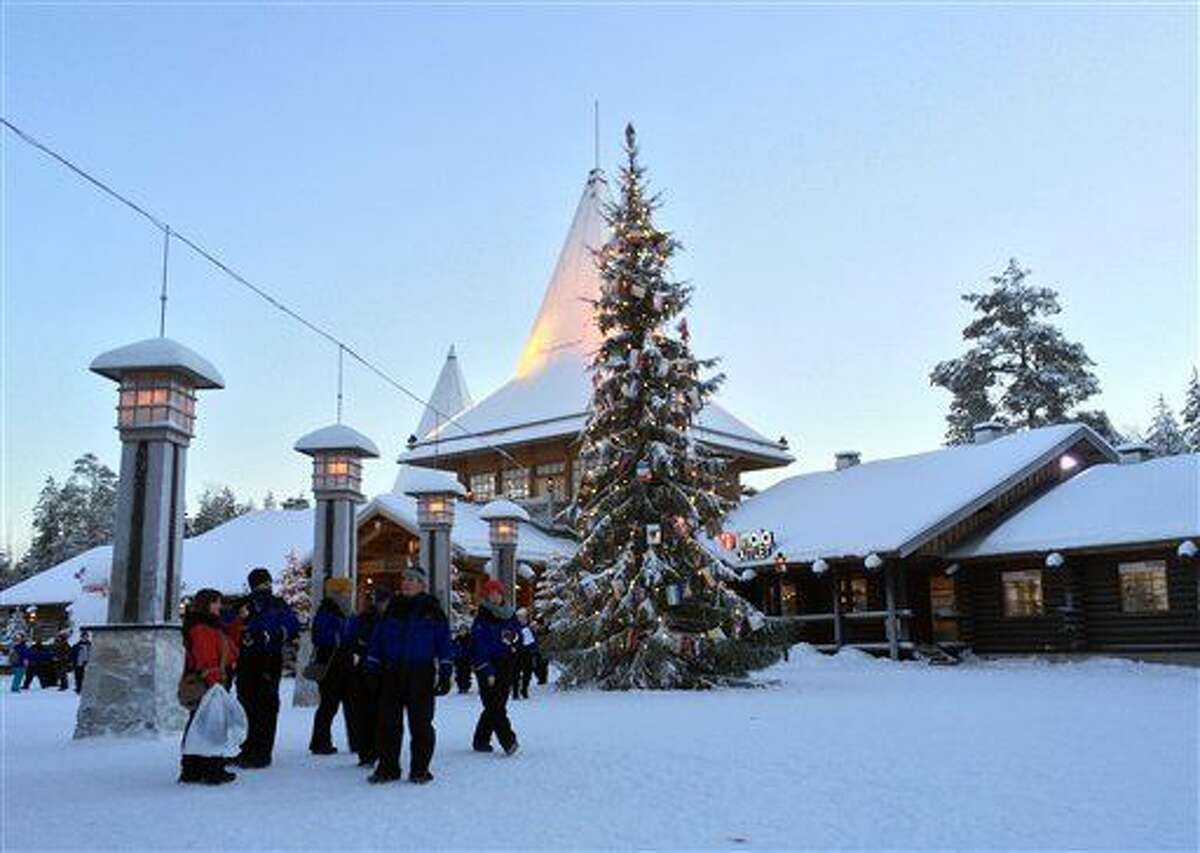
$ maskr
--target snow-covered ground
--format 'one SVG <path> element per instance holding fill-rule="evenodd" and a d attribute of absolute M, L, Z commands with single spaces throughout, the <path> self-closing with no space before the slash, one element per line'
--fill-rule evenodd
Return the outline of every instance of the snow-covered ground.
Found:
<path fill-rule="evenodd" d="M 677 847 L 822 848 L 1197 848 L 1199 672 L 1193 669 L 1104 661 L 1062 665 L 1020 661 L 937 668 L 872 660 L 851 651 L 830 659 L 798 647 L 790 660 L 763 675 L 778 682 L 767 689 L 685 693 L 554 693 L 542 688 L 533 700 L 511 706 L 523 750 L 513 758 L 474 754 L 468 744 L 479 700 L 455 695 L 439 703 L 435 784 L 371 787 L 348 755 L 317 759 L 305 751 L 312 710 L 284 707 L 275 764 L 266 771 L 243 771 L 235 784 L 217 789 L 175 785 L 177 745 L 169 741 L 71 740 L 76 694 L 44 691 L 3 695 L 3 848 L 480 848 Z"/>

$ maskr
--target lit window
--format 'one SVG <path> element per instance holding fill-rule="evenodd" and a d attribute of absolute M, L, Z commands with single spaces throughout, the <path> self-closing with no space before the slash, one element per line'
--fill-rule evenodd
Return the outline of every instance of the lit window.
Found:
<path fill-rule="evenodd" d="M 492 472 L 483 474 L 475 474 L 470 476 L 470 489 L 476 502 L 486 502 L 492 500 L 496 495 L 496 487 L 495 476 Z"/>
<path fill-rule="evenodd" d="M 537 465 L 534 470 L 535 475 L 534 482 L 535 496 L 539 497 L 549 495 L 559 499 L 565 496 L 565 462 L 557 462 Z"/>
<path fill-rule="evenodd" d="M 1005 617 L 1022 617 L 1039 616 L 1043 614 L 1042 578 L 1040 569 L 1023 571 L 1003 572 L 1001 576 L 1003 592 L 1003 612 Z"/>
<path fill-rule="evenodd" d="M 529 470 L 525 468 L 515 468 L 502 471 L 502 489 L 504 497 L 515 500 L 526 499 L 529 495 Z"/>
<path fill-rule="evenodd" d="M 848 612 L 866 612 L 869 608 L 869 594 L 868 582 L 865 577 L 851 577 L 842 588 L 842 605 L 844 610 Z"/>
<path fill-rule="evenodd" d="M 781 604 L 780 608 L 781 614 L 787 616 L 798 614 L 799 599 L 795 584 L 787 582 L 783 582 L 781 592 Z"/>
<path fill-rule="evenodd" d="M 1168 587 L 1165 561 L 1145 561 L 1118 564 L 1118 572 L 1120 581 L 1123 612 L 1131 613 L 1144 612 L 1160 612 L 1169 610 Z"/>

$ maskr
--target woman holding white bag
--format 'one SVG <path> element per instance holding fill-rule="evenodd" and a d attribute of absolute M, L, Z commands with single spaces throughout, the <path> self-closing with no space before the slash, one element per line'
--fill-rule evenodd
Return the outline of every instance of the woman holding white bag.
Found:
<path fill-rule="evenodd" d="M 220 614 L 222 601 L 220 593 L 212 589 L 201 589 L 192 599 L 183 620 L 183 639 L 186 652 L 185 667 L 179 690 L 179 700 L 190 712 L 183 738 L 180 783 L 219 785 L 233 781 L 237 775 L 224 769 L 226 753 L 236 754 L 237 747 L 245 736 L 246 720 L 240 704 L 229 696 L 224 686 L 227 676 L 236 663 L 238 645 L 227 635 L 238 631 L 240 619 L 224 625 Z"/>

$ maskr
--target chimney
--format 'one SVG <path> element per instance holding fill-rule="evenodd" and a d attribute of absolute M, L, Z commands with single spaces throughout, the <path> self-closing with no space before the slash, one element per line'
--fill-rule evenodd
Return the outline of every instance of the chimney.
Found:
<path fill-rule="evenodd" d="M 1002 436 L 1005 431 L 1005 424 L 996 420 L 991 420 L 976 424 L 973 426 L 973 444 L 984 444 Z"/>
<path fill-rule="evenodd" d="M 1120 445 L 1116 448 L 1121 464 L 1133 464 L 1147 461 L 1153 457 L 1153 450 L 1149 445 L 1143 442 L 1131 442 Z"/>
<path fill-rule="evenodd" d="M 835 464 L 836 470 L 843 470 L 860 464 L 860 451 L 848 450 L 845 451 L 840 451 L 835 454 Z"/>

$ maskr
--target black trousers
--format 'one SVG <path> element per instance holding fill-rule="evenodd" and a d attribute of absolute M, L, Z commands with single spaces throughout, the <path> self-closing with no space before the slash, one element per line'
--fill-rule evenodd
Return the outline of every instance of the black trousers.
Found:
<path fill-rule="evenodd" d="M 257 760 L 266 761 L 271 760 L 276 733 L 277 720 L 280 707 L 279 688 L 282 670 L 282 658 L 278 656 L 247 655 L 239 660 L 236 682 L 237 697 L 246 712 L 248 724 L 248 734 L 241 750 L 243 755 Z"/>
<path fill-rule="evenodd" d="M 86 665 L 74 666 L 75 692 L 80 693 L 81 691 L 85 675 Z"/>
<path fill-rule="evenodd" d="M 379 688 L 378 683 L 373 684 L 361 670 L 355 670 L 353 680 L 354 699 L 351 704 L 351 712 L 355 718 L 353 749 L 356 751 L 361 761 L 368 762 L 374 761 L 378 754 L 377 745 L 377 732 L 379 720 Z"/>
<path fill-rule="evenodd" d="M 354 715 L 354 704 L 353 687 L 354 673 L 346 666 L 335 662 L 328 671 L 325 678 L 318 683 L 320 701 L 314 715 L 312 732 L 309 745 L 310 751 L 333 747 L 331 727 L 340 706 L 346 727 L 348 746 L 351 751 L 357 751 L 357 721 Z"/>
<path fill-rule="evenodd" d="M 432 664 L 426 666 L 387 670 L 381 675 L 379 697 L 379 719 L 377 737 L 379 760 L 378 773 L 400 775 L 399 757 L 404 731 L 404 716 L 407 715 L 410 744 L 410 776 L 418 776 L 427 772 L 435 749 L 436 734 L 433 724 L 435 700 L 435 672 Z"/>
<path fill-rule="evenodd" d="M 455 671 L 455 681 L 459 692 L 464 693 L 469 692 L 472 679 L 472 665 L 469 657 L 464 657 L 456 660 L 454 665 Z"/>
<path fill-rule="evenodd" d="M 497 736 L 502 747 L 506 749 L 516 742 L 516 736 L 507 715 L 507 704 L 513 676 L 513 661 L 512 656 L 492 662 L 496 671 L 493 684 L 488 685 L 486 677 L 480 674 L 478 679 L 481 699 L 483 707 L 473 736 L 473 747 L 482 749 L 490 745 L 493 734 Z"/>
<path fill-rule="evenodd" d="M 530 651 L 518 650 L 515 655 L 515 667 L 512 680 L 511 694 L 513 699 L 529 697 L 528 689 L 533 675 L 533 657 Z"/>

